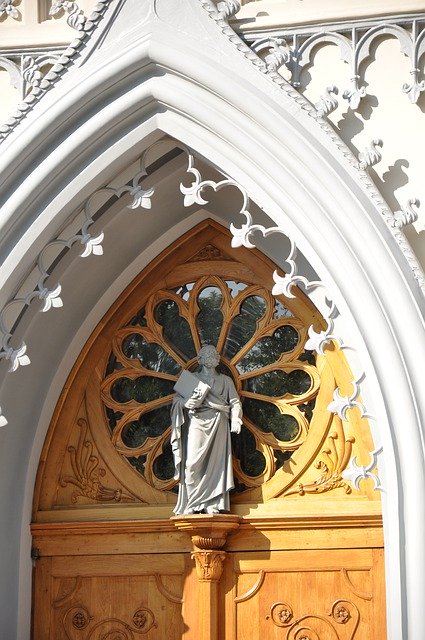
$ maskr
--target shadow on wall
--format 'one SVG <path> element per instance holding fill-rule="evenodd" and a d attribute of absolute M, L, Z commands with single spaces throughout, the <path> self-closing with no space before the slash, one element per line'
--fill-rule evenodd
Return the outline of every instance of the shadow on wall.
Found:
<path fill-rule="evenodd" d="M 393 165 L 388 166 L 388 170 L 384 172 L 381 178 L 374 169 L 370 169 L 369 173 L 374 182 L 384 197 L 391 210 L 394 211 L 401 209 L 402 202 L 401 204 L 394 193 L 401 187 L 409 183 L 409 179 L 407 174 L 402 170 L 409 167 L 409 161 L 406 159 L 397 159 Z"/>
<path fill-rule="evenodd" d="M 379 105 L 378 98 L 374 95 L 367 94 L 361 101 L 356 111 L 348 108 L 347 112 L 343 114 L 341 119 L 336 124 L 337 130 L 344 141 L 353 153 L 357 156 L 360 150 L 352 143 L 353 138 L 362 132 L 364 128 L 364 121 L 369 120 L 373 114 L 373 110 Z M 360 119 L 357 114 L 361 115 Z"/>

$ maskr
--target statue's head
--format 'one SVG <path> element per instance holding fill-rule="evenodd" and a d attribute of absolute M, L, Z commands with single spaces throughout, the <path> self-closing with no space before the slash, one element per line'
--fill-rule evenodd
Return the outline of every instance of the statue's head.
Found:
<path fill-rule="evenodd" d="M 215 368 L 219 364 L 220 360 L 220 356 L 216 349 L 214 345 L 204 345 L 199 351 L 197 355 L 198 361 L 200 365 L 211 366 Z"/>

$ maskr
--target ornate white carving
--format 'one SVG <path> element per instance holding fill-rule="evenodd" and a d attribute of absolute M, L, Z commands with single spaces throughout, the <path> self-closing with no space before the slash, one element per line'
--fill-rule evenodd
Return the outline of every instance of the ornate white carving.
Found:
<path fill-rule="evenodd" d="M 269 54 L 265 56 L 265 60 L 267 67 L 267 71 L 277 71 L 280 67 L 289 63 L 291 59 L 291 50 L 287 43 L 285 39 L 281 38 L 273 38 L 268 41 Z"/>
<path fill-rule="evenodd" d="M 366 96 L 366 88 L 363 86 L 359 86 L 359 82 L 360 76 L 356 75 L 350 79 L 351 84 L 351 88 L 344 90 L 342 96 L 344 99 L 348 100 L 349 107 L 353 110 L 356 110 L 359 106 L 361 99 Z"/>
<path fill-rule="evenodd" d="M 217 3 L 217 9 L 221 18 L 227 20 L 235 15 L 240 10 L 241 6 L 241 2 L 238 0 L 223 0 Z"/>
<path fill-rule="evenodd" d="M 76 2 L 68 0 L 55 0 L 52 5 L 49 11 L 49 15 L 55 15 L 59 13 L 63 10 L 69 14 L 67 18 L 67 24 L 71 27 L 77 30 L 82 30 L 86 21 L 86 16 L 85 18 L 83 11 L 79 7 Z"/>
<path fill-rule="evenodd" d="M 353 391 L 349 396 L 342 396 L 338 388 L 334 390 L 333 400 L 327 407 L 329 411 L 338 415 L 341 420 L 347 421 L 347 410 L 354 408 L 358 408 L 362 418 L 373 418 L 369 413 L 368 415 L 366 408 L 363 403 L 362 403 L 357 400 L 360 394 L 360 383 L 364 377 L 362 376 L 356 380 L 352 381 Z"/>
<path fill-rule="evenodd" d="M 4 15 L 12 17 L 14 19 L 18 19 L 19 17 L 19 13 L 17 9 L 13 6 L 15 2 L 15 0 L 1 0 L 0 3 L 0 18 Z"/>
<path fill-rule="evenodd" d="M 361 75 L 362 63 L 369 57 L 372 43 L 384 35 L 398 38 L 402 53 L 411 60 L 411 81 L 404 84 L 402 89 L 409 97 L 412 102 L 416 102 L 421 92 L 425 90 L 425 81 L 418 82 L 420 59 L 425 50 L 425 33 L 423 16 L 410 17 L 396 16 L 381 22 L 376 20 L 356 22 L 335 23 L 326 26 L 326 30 L 320 25 L 289 28 L 273 33 L 273 38 L 281 38 L 288 42 L 292 40 L 292 55 L 290 60 L 282 61 L 292 73 L 291 82 L 294 87 L 300 86 L 300 78 L 303 68 L 310 64 L 314 49 L 320 44 L 334 44 L 340 49 L 341 57 L 351 68 L 350 86 L 345 89 L 342 94 L 353 110 L 357 109 L 362 98 L 366 97 L 366 88 L 362 83 Z M 245 38 L 257 53 L 266 48 L 271 39 L 252 31 Z"/>
<path fill-rule="evenodd" d="M 359 158 L 358 169 L 364 170 L 375 165 L 382 159 L 382 155 L 378 148 L 382 148 L 384 142 L 380 139 L 373 139 L 368 147 L 364 148 L 363 152 L 359 152 Z"/>
<path fill-rule="evenodd" d="M 338 100 L 331 95 L 338 95 L 338 88 L 334 85 L 326 87 L 324 95 L 321 96 L 318 102 L 315 103 L 315 107 L 319 116 L 321 117 L 329 115 L 332 112 L 338 107 Z"/>
<path fill-rule="evenodd" d="M 90 255 L 99 256 L 103 254 L 102 242 L 104 238 L 103 231 L 94 235 L 90 231 L 94 221 L 91 211 L 94 199 L 102 193 L 118 198 L 127 193 L 134 198 L 128 208 L 133 209 L 139 207 L 147 209 L 151 209 L 151 199 L 155 191 L 154 187 L 144 190 L 139 183 L 147 174 L 145 163 L 149 148 L 142 156 L 140 161 L 141 169 L 134 177 L 131 186 L 127 184 L 117 188 L 108 186 L 100 189 L 89 197 L 83 207 L 83 221 L 80 232 L 66 239 L 62 238 L 57 238 L 51 241 L 43 248 L 38 257 L 36 267 L 38 274 L 37 287 L 29 292 L 24 296 L 12 298 L 0 311 L 0 337 L 1 341 L 0 360 L 11 361 L 9 371 L 14 371 L 20 366 L 28 365 L 30 360 L 26 353 L 26 345 L 23 341 L 17 349 L 12 346 L 14 321 L 18 315 L 36 299 L 43 302 L 41 312 L 46 312 L 53 308 L 63 307 L 60 282 L 49 288 L 46 283 L 52 276 L 50 272 L 52 260 L 52 251 L 59 258 L 79 242 L 83 247 L 80 257 L 84 258 Z"/>
<path fill-rule="evenodd" d="M 408 200 L 407 205 L 399 211 L 394 212 L 394 219 L 393 226 L 394 226 L 400 229 L 413 223 L 417 221 L 418 217 L 418 212 L 413 209 L 413 206 L 420 207 L 420 202 L 417 198 L 413 198 Z"/>
<path fill-rule="evenodd" d="M 361 466 L 357 464 L 357 457 L 353 456 L 348 467 L 346 469 L 342 474 L 343 478 L 351 482 L 357 490 L 359 490 L 360 480 L 370 478 L 374 481 L 374 489 L 377 490 L 384 491 L 381 481 L 378 475 L 371 472 L 377 467 L 378 457 L 383 452 L 383 448 L 382 446 L 370 453 L 371 461 L 369 465 L 365 466 Z"/>
<path fill-rule="evenodd" d="M 26 83 L 32 87 L 37 87 L 39 84 L 43 76 L 39 64 L 37 64 L 32 56 L 26 56 L 23 61 L 22 73 L 23 79 Z"/>
<path fill-rule="evenodd" d="M 334 326 L 334 319 L 338 314 L 338 310 L 326 292 L 326 286 L 320 281 L 310 281 L 304 276 L 299 274 L 296 262 L 297 249 L 294 240 L 290 239 L 290 251 L 285 261 L 290 267 L 289 272 L 282 277 L 275 270 L 273 277 L 275 284 L 272 290 L 273 295 L 283 294 L 288 297 L 296 297 L 291 289 L 295 286 L 300 286 L 307 292 L 322 289 L 324 300 L 321 310 L 327 323 L 327 329 L 317 333 L 312 326 L 308 329 L 309 338 L 305 344 L 307 350 L 315 350 L 322 354 L 325 346 L 334 340 L 341 348 L 347 348 L 340 337 L 333 334 Z M 184 195 L 184 206 L 195 204 L 202 206 L 209 202 L 202 195 L 205 188 L 210 188 L 217 192 L 223 188 L 229 186 L 236 187 L 242 195 L 242 203 L 239 213 L 245 217 L 245 223 L 239 228 L 232 223 L 229 227 L 233 237 L 231 243 L 232 247 L 241 247 L 254 248 L 255 246 L 251 240 L 253 233 L 258 232 L 264 237 L 277 233 L 284 233 L 283 229 L 276 227 L 265 228 L 263 225 L 253 224 L 251 214 L 249 210 L 249 198 L 247 192 L 239 183 L 227 178 L 218 182 L 207 180 L 203 181 L 200 173 L 194 166 L 194 157 L 187 148 L 188 162 L 187 172 L 193 175 L 195 179 L 189 187 L 180 184 L 181 191 Z"/>
<path fill-rule="evenodd" d="M 144 167 L 133 179 L 131 187 L 127 185 L 117 190 L 116 197 L 121 197 L 123 193 L 128 192 L 133 198 L 133 202 L 127 207 L 131 209 L 141 208 L 150 209 L 151 207 L 151 199 L 156 189 L 150 188 L 144 191 L 139 184 L 140 180 L 147 175 Z"/>
<path fill-rule="evenodd" d="M 341 154 L 341 162 L 345 161 L 352 167 L 361 171 L 361 178 L 362 184 L 390 229 L 397 243 L 405 257 L 423 294 L 425 295 L 425 274 L 403 232 L 394 226 L 394 216 L 373 181 L 365 171 L 359 169 L 359 163 L 357 159 L 331 125 L 325 119 L 320 117 L 311 103 L 300 93 L 294 87 L 297 83 L 292 75 L 292 85 L 277 72 L 268 69 L 264 61 L 259 57 L 256 45 L 260 48 L 266 47 L 269 40 L 262 37 L 258 40 L 255 34 L 246 37 L 247 41 L 251 42 L 251 47 L 244 43 L 231 27 L 219 16 L 216 9 L 211 0 L 199 0 L 211 19 L 215 21 L 217 26 L 242 55 L 247 59 L 262 73 L 267 73 L 271 80 L 281 88 L 289 98 L 293 101 L 311 117 L 315 119 L 318 125 L 327 135 Z M 344 55 L 349 56 L 350 40 L 346 38 L 340 43 L 345 52 Z M 294 32 L 294 44 L 293 51 L 298 50 L 299 40 L 299 34 Z M 396 19 L 401 23 L 408 25 L 411 24 L 411 19 L 401 20 Z M 330 33 L 329 32 L 316 34 L 316 40 Z M 295 52 L 291 59 L 292 68 L 297 69 L 293 65 Z M 351 33 L 353 24 L 345 29 Z M 278 37 L 284 37 L 284 31 Z M 315 42 L 310 42 L 312 48 Z M 243 234 L 243 229 L 239 231 Z"/>
<path fill-rule="evenodd" d="M 27 93 L 24 87 L 22 90 L 22 102 L 18 105 L 17 112 L 8 119 L 4 124 L 0 126 L 0 142 L 6 138 L 20 122 L 24 119 L 26 114 L 32 107 L 57 81 L 67 70 L 69 64 L 80 49 L 84 46 L 99 22 L 103 17 L 108 7 L 113 0 L 99 0 L 96 5 L 95 9 L 89 18 L 85 20 L 72 42 L 65 50 L 60 52 L 52 67 L 31 92 Z M 0 60 L 0 66 L 4 66 L 10 73 L 11 66 L 6 67 L 1 57 Z M 34 58 L 36 63 L 39 64 L 38 58 Z M 17 89 L 21 85 L 19 79 Z"/>

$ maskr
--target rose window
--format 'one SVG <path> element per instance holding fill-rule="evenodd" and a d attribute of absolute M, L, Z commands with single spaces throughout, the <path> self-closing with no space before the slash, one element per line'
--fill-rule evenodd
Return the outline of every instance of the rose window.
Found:
<path fill-rule="evenodd" d="M 116 332 L 101 392 L 113 446 L 153 488 L 173 491 L 178 483 L 173 479 L 174 465 L 170 443 L 171 420 L 170 411 L 175 382 L 183 369 L 194 371 L 198 368 L 196 354 L 203 344 L 213 344 L 221 355 L 219 370 L 232 378 L 242 401 L 243 423 L 241 434 L 232 437 L 235 484 L 237 493 L 258 486 L 271 478 L 303 443 L 307 436 L 320 381 L 313 354 L 305 349 L 308 328 L 286 307 L 284 297 L 275 298 L 264 287 L 213 276 L 204 276 L 175 288 L 156 291 L 128 324 Z"/>

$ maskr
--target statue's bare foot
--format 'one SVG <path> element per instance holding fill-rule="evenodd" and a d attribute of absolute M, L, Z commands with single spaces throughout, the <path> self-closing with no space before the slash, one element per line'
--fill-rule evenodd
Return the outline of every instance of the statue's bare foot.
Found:
<path fill-rule="evenodd" d="M 219 509 L 216 507 L 211 506 L 206 508 L 206 512 L 209 514 L 217 514 L 219 513 Z"/>

